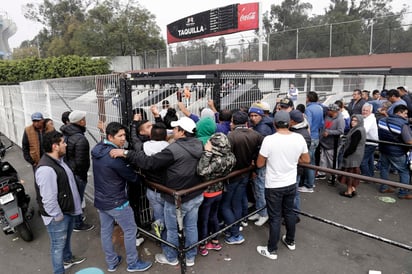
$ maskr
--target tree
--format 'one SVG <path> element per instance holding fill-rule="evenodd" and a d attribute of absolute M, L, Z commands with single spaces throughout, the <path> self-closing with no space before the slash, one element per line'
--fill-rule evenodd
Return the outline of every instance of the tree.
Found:
<path fill-rule="evenodd" d="M 312 4 L 304 2 L 303 4 L 300 0 L 285 0 L 279 5 L 271 5 L 270 13 L 265 13 L 263 20 L 264 28 L 266 31 L 270 41 L 271 50 L 269 59 L 284 59 L 295 58 L 296 54 L 296 29 L 308 25 L 309 19 L 308 13 L 312 8 Z"/>
<path fill-rule="evenodd" d="M 160 29 L 155 23 L 155 17 L 147 10 L 139 5 L 136 0 L 130 0 L 124 5 L 122 0 L 86 2 L 81 0 L 44 0 L 41 5 L 26 4 L 27 11 L 24 16 L 41 23 L 46 27 L 37 35 L 43 56 L 54 56 L 71 54 L 93 56 L 106 56 L 129 55 L 140 51 L 164 48 L 165 43 L 160 34 Z"/>

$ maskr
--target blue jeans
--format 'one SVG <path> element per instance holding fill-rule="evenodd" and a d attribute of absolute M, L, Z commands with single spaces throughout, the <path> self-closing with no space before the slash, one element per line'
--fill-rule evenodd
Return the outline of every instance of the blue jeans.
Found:
<path fill-rule="evenodd" d="M 162 224 L 164 224 L 164 205 L 165 201 L 164 200 L 161 196 L 160 192 L 153 191 L 152 189 L 147 188 L 146 195 L 153 210 L 154 220 L 154 221 L 158 221 Z"/>
<path fill-rule="evenodd" d="M 73 230 L 74 221 L 74 217 L 70 215 L 65 215 L 63 221 L 57 221 L 53 220 L 46 226 L 50 239 L 50 245 L 53 273 L 58 274 L 65 273 L 64 266 L 64 261 L 68 261 L 72 259 L 71 244 L 71 237 Z"/>
<path fill-rule="evenodd" d="M 199 218 L 198 222 L 199 238 L 200 240 L 205 238 L 211 234 L 216 233 L 220 229 L 217 215 L 221 199 L 222 199 L 222 194 L 214 197 L 207 198 L 209 197 L 205 197 L 199 209 Z"/>
<path fill-rule="evenodd" d="M 314 187 L 315 179 L 315 170 L 307 168 L 304 168 L 304 171 L 305 177 L 303 185 L 304 186 L 308 188 L 312 188 Z M 310 149 L 309 147 L 310 163 L 312 165 L 316 165 L 315 156 L 316 148 L 318 147 L 319 143 L 319 139 L 312 139 L 311 142 Z"/>
<path fill-rule="evenodd" d="M 376 146 L 372 145 L 365 145 L 365 149 L 364 154 L 361 165 L 360 164 L 361 174 L 365 176 L 374 177 L 374 153 L 376 149 Z"/>
<path fill-rule="evenodd" d="M 78 190 L 79 192 L 81 202 L 82 201 L 84 197 L 84 193 L 86 188 L 87 182 L 87 180 L 84 180 L 79 177 L 80 176 L 75 175 L 75 179 Z M 77 228 L 81 226 L 83 222 L 82 219 L 82 214 L 75 216 L 75 222 L 74 227 Z"/>
<path fill-rule="evenodd" d="M 269 230 L 268 251 L 270 252 L 278 250 L 277 244 L 280 238 L 281 220 L 282 214 L 285 220 L 286 234 L 286 240 L 289 242 L 294 241 L 295 235 L 296 215 L 293 211 L 295 195 L 296 191 L 296 183 L 286 187 L 278 188 L 265 188 L 265 194 L 267 207 L 269 218 Z"/>
<path fill-rule="evenodd" d="M 126 253 L 126 260 L 128 265 L 135 263 L 138 259 L 138 254 L 136 248 L 136 239 L 137 227 L 135 222 L 133 210 L 127 201 L 125 204 L 119 207 L 109 210 L 99 210 L 99 216 L 101 224 L 101 241 L 103 249 L 105 253 L 105 259 L 107 264 L 109 268 L 114 267 L 117 262 L 117 257 L 118 255 L 115 250 L 112 241 L 112 237 L 115 221 L 120 226 L 123 232 L 124 236 L 124 242 Z"/>
<path fill-rule="evenodd" d="M 409 185 L 409 170 L 407 164 L 407 158 L 406 154 L 402 156 L 392 156 L 382 153 L 380 155 L 381 166 L 380 175 L 381 179 L 387 180 L 389 177 L 389 171 L 390 167 L 391 167 L 397 170 L 399 174 L 399 182 L 403 184 Z M 400 188 L 398 194 L 400 196 L 408 194 L 409 190 Z M 385 190 L 389 187 L 386 185 L 380 185 L 380 192 Z"/>
<path fill-rule="evenodd" d="M 268 216 L 266 207 L 265 192 L 265 181 L 266 167 L 262 167 L 257 169 L 257 175 L 254 181 L 254 191 L 256 203 L 256 209 L 258 209 L 265 208 L 259 212 L 260 216 L 264 217 Z"/>
<path fill-rule="evenodd" d="M 296 193 L 294 201 L 294 210 L 300 211 L 300 195 L 299 191 L 296 190 Z M 299 184 L 301 176 L 299 175 L 297 175 L 296 183 L 296 187 L 299 187 Z"/>
<path fill-rule="evenodd" d="M 186 202 L 182 203 L 181 207 L 182 213 L 184 230 L 185 240 L 185 248 L 194 244 L 198 241 L 198 232 L 197 228 L 198 214 L 198 210 L 203 200 L 203 194 L 201 194 L 196 197 Z M 164 208 L 165 223 L 167 231 L 167 241 L 179 247 L 178 231 L 177 224 L 176 212 L 176 208 L 175 204 L 170 203 L 166 201 Z M 171 247 L 165 245 L 163 248 L 164 254 L 169 261 L 175 261 L 178 255 L 177 250 Z M 197 253 L 197 248 L 193 248 L 186 253 L 186 259 L 194 259 Z"/>
<path fill-rule="evenodd" d="M 221 206 L 222 214 L 225 224 L 229 225 L 242 218 L 242 200 L 246 194 L 246 186 L 248 182 L 249 178 L 249 174 L 245 174 L 230 180 L 226 186 L 226 190 L 224 191 Z M 230 236 L 239 236 L 239 223 L 229 228 Z"/>

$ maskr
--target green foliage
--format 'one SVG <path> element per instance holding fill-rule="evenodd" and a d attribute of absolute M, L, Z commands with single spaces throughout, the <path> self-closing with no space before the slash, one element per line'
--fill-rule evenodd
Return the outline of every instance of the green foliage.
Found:
<path fill-rule="evenodd" d="M 164 49 L 165 43 L 160 34 L 160 28 L 156 25 L 154 16 L 147 10 L 139 5 L 136 0 L 123 1 L 119 0 L 92 1 L 72 0 L 44 0 L 39 4 L 26 4 L 25 18 L 42 23 L 44 28 L 35 38 L 38 42 L 42 57 L 66 55 L 95 56 L 123 56 L 147 50 Z"/>
<path fill-rule="evenodd" d="M 51 57 L 43 59 L 34 57 L 18 60 L 0 60 L 0 84 L 9 84 L 35 80 L 57 78 L 105 74 L 109 73 L 109 65 L 107 60 L 102 58 L 93 59 L 88 57 L 72 56 L 62 56 L 58 57 Z"/>

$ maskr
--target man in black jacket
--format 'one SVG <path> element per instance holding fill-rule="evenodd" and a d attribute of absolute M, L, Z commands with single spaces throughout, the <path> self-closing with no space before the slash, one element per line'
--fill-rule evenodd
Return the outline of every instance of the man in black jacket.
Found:
<path fill-rule="evenodd" d="M 90 165 L 89 143 L 84 134 L 86 130 L 86 112 L 84 111 L 75 110 L 70 113 L 69 117 L 70 123 L 61 127 L 62 133 L 64 134 L 67 145 L 67 152 L 65 160 L 74 173 L 81 200 L 83 200 L 87 182 L 88 172 Z M 75 221 L 74 230 L 75 232 L 92 230 L 95 225 L 85 224 L 83 216 L 77 216 Z"/>
<path fill-rule="evenodd" d="M 201 141 L 195 138 L 196 126 L 193 120 L 187 117 L 184 117 L 179 120 L 171 122 L 173 128 L 173 134 L 175 141 L 160 152 L 148 157 L 141 149 L 143 143 L 138 143 L 134 145 L 136 151 L 130 151 L 119 149 L 114 149 L 109 153 L 113 157 L 126 157 L 126 160 L 143 169 L 163 171 L 161 181 L 167 187 L 176 190 L 188 189 L 201 183 L 201 179 L 197 174 L 197 164 L 203 152 L 203 147 Z M 185 232 L 185 246 L 187 247 L 192 245 L 198 241 L 197 221 L 198 213 L 198 209 L 203 200 L 202 190 L 198 190 L 182 197 L 181 212 L 183 219 L 183 228 Z M 164 209 L 165 215 L 165 224 L 167 231 L 167 241 L 179 247 L 178 236 L 178 229 L 176 219 L 176 208 L 173 197 L 168 195 L 164 195 L 165 203 Z M 179 262 L 177 258 L 178 254 L 176 250 L 168 246 L 163 246 L 163 254 L 155 254 L 156 261 L 163 264 L 177 265 Z M 195 262 L 196 248 L 193 248 L 186 253 L 186 266 L 193 266 Z"/>

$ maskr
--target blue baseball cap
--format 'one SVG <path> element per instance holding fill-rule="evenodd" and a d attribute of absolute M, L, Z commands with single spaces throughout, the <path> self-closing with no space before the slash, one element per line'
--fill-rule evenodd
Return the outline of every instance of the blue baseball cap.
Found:
<path fill-rule="evenodd" d="M 44 119 L 42 113 L 38 112 L 36 112 L 31 115 L 31 120 L 34 121 L 40 121 Z"/>

